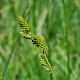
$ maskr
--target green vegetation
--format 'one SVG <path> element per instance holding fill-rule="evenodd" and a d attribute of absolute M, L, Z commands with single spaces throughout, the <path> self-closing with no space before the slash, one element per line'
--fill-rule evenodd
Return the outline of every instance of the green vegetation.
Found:
<path fill-rule="evenodd" d="M 80 80 L 80 0 L 0 0 L 0 80 L 3 76 L 3 80 Z M 48 50 L 46 55 L 52 67 L 54 76 L 52 76 L 47 73 L 46 72 L 40 63 L 39 56 L 38 57 L 39 51 L 39 49 L 31 43 L 32 42 L 21 37 L 20 36 L 19 31 L 20 33 L 20 27 L 18 23 L 18 17 L 19 15 L 23 16 L 27 22 L 28 22 L 31 29 L 32 34 L 37 34 L 39 37 L 40 35 L 44 36 L 48 46 Z M 41 57 L 43 58 L 44 57 L 40 55 L 40 57 Z"/>
<path fill-rule="evenodd" d="M 32 41 L 33 44 L 39 48 L 40 48 L 40 61 L 45 70 L 50 74 L 52 74 L 52 69 L 50 64 L 46 56 L 47 47 L 46 42 L 43 36 L 39 36 L 35 35 L 35 37 L 32 33 L 31 31 L 30 33 L 30 27 L 28 23 L 26 23 L 25 19 L 23 17 L 19 16 L 18 19 L 21 29 L 20 35 L 24 38 L 29 40 Z"/>

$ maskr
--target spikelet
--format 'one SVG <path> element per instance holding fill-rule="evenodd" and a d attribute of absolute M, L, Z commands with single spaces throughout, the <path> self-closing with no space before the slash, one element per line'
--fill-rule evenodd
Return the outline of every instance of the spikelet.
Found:
<path fill-rule="evenodd" d="M 20 35 L 24 38 L 29 39 L 31 39 L 31 35 L 30 31 L 27 35 L 26 33 L 22 31 L 21 33 L 20 31 Z"/>
<path fill-rule="evenodd" d="M 46 56 L 47 55 L 45 55 L 41 53 L 39 57 L 40 57 L 40 61 L 42 65 L 47 72 L 52 75 L 52 68 Z"/>
<path fill-rule="evenodd" d="M 23 17 L 19 16 L 18 19 L 21 29 L 22 27 L 22 31 L 24 31 L 26 33 L 30 32 L 30 28 L 28 24 L 24 19 Z"/>
<path fill-rule="evenodd" d="M 31 40 L 34 45 L 38 47 L 39 47 L 40 44 L 39 43 L 38 39 L 39 37 L 35 35 L 33 36 L 31 36 Z"/>
<path fill-rule="evenodd" d="M 47 48 L 47 46 L 45 40 L 43 36 L 38 36 L 34 35 L 36 36 L 31 36 L 31 39 L 32 43 L 41 49 L 41 53 L 46 54 Z"/>
<path fill-rule="evenodd" d="M 47 52 L 47 48 L 48 50 L 46 42 L 43 36 L 39 36 L 39 41 L 40 45 L 41 53 L 46 54 Z"/>

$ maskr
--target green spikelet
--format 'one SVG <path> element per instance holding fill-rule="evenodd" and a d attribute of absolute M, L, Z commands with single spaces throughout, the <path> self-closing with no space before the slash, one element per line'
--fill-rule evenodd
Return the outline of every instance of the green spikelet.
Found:
<path fill-rule="evenodd" d="M 23 18 L 24 17 L 19 16 L 18 19 L 21 29 L 22 27 L 22 31 L 24 31 L 26 33 L 30 32 L 30 28 L 28 24 Z"/>
<path fill-rule="evenodd" d="M 52 75 L 52 69 L 50 64 L 46 56 L 47 55 L 41 54 L 40 55 L 40 61 L 42 65 L 47 72 Z"/>
<path fill-rule="evenodd" d="M 38 39 L 39 37 L 35 35 L 30 37 L 32 38 L 31 39 L 32 43 L 38 47 L 39 47 L 40 44 L 39 43 Z"/>
<path fill-rule="evenodd" d="M 47 45 L 45 40 L 43 36 L 39 36 L 39 41 L 40 45 L 41 53 L 46 54 L 47 52 Z"/>
<path fill-rule="evenodd" d="M 29 39 L 31 39 L 31 35 L 30 31 L 27 35 L 26 33 L 22 31 L 21 33 L 20 31 L 20 35 L 24 38 Z"/>
<path fill-rule="evenodd" d="M 46 54 L 47 48 L 47 46 L 45 40 L 43 36 L 38 36 L 34 35 L 36 36 L 31 36 L 31 40 L 33 43 L 35 45 L 41 49 L 41 53 L 42 53 Z"/>

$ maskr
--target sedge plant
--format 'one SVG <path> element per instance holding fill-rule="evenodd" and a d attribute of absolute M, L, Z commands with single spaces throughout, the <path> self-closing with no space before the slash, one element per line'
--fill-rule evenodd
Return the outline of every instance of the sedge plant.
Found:
<path fill-rule="evenodd" d="M 33 44 L 39 48 L 40 48 L 40 52 L 39 56 L 40 62 L 44 68 L 48 73 L 52 75 L 52 69 L 51 65 L 48 60 L 46 55 L 47 51 L 47 45 L 44 37 L 42 36 L 33 35 L 30 30 L 30 27 L 23 17 L 19 16 L 18 18 L 19 24 L 21 28 L 21 30 L 20 35 L 24 38 L 30 40 Z"/>

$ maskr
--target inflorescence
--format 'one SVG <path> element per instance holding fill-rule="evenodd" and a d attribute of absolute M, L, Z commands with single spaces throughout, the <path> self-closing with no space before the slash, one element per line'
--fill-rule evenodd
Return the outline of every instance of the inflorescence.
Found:
<path fill-rule="evenodd" d="M 20 35 L 24 38 L 30 40 L 33 44 L 39 48 L 40 48 L 40 56 L 39 54 L 40 58 L 40 61 L 45 70 L 50 74 L 52 74 L 52 69 L 50 64 L 46 56 L 47 50 L 47 45 L 44 37 L 42 36 L 33 35 L 30 30 L 30 27 L 23 17 L 19 16 L 18 18 L 19 24 L 21 28 L 21 30 Z"/>

